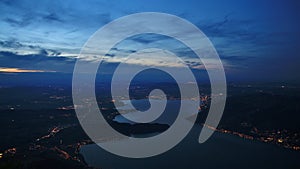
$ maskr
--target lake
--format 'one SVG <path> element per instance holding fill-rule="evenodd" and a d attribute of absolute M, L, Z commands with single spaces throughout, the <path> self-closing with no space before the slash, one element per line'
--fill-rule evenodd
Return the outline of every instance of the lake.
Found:
<path fill-rule="evenodd" d="M 233 135 L 216 132 L 213 135 L 209 140 L 202 144 L 198 144 L 198 139 L 202 126 L 195 124 L 191 131 L 183 141 L 172 149 L 160 155 L 148 158 L 140 159 L 133 159 L 116 156 L 102 149 L 95 144 L 87 145 L 81 147 L 80 152 L 83 155 L 84 159 L 89 166 L 107 169 L 144 169 L 165 168 L 180 169 L 187 168 L 191 169 L 208 168 L 256 168 L 285 168 L 300 168 L 300 153 L 293 150 L 287 149 L 274 145 L 246 139 L 238 137 Z M 117 117 L 113 120 L 120 122 L 129 122 L 122 116 Z M 171 124 L 169 120 L 161 117 L 160 122 L 163 123 Z M 126 109 L 126 105 L 122 108 Z"/>
<path fill-rule="evenodd" d="M 189 100 L 168 100 L 167 103 L 166 107 L 164 111 L 161 116 L 152 122 L 149 123 L 153 123 L 164 124 L 172 125 L 176 118 L 180 107 L 180 102 L 184 103 L 182 104 L 187 104 L 191 101 Z M 127 104 L 131 101 L 138 110 L 145 110 L 145 107 L 151 106 L 150 105 L 147 99 L 142 99 L 138 100 L 122 100 L 122 101 L 124 105 L 117 108 L 120 110 L 127 111 L 127 116 L 128 116 L 136 120 L 140 120 L 133 114 L 137 111 L 132 110 Z M 118 115 L 112 120 L 121 123 L 127 123 L 134 124 L 134 122 L 127 119 L 123 116 L 122 115 Z M 186 117 L 192 116 L 198 113 L 199 112 L 192 112 L 192 107 L 191 110 L 187 110 Z M 155 99 L 150 99 L 153 104 L 161 102 L 161 100 Z"/>
<path fill-rule="evenodd" d="M 208 168 L 268 168 L 300 168 L 300 152 L 295 151 L 268 144 L 250 140 L 243 139 L 236 136 L 220 133 L 216 133 L 206 142 L 200 145 L 197 140 L 201 127 L 197 126 L 192 129 L 190 133 L 182 142 L 166 153 L 153 157 L 142 159 L 135 159 L 123 158 L 109 153 L 97 146 L 96 144 L 86 145 L 81 148 L 80 152 L 89 166 L 97 167 L 105 169 L 142 169 L 165 168 L 180 169 L 187 168 L 191 169 Z"/>

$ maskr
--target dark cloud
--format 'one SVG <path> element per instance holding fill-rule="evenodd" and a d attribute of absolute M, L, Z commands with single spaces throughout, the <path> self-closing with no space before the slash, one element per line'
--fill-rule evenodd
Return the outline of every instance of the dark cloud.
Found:
<path fill-rule="evenodd" d="M 131 53 L 135 53 L 137 51 L 132 49 L 127 49 L 114 47 L 110 49 L 112 50 L 110 51 L 119 52 Z"/>
<path fill-rule="evenodd" d="M 17 19 L 10 18 L 6 18 L 3 20 L 11 25 L 11 26 L 16 27 L 22 27 L 26 26 L 30 24 L 30 20 L 23 18 L 17 20 Z"/>
<path fill-rule="evenodd" d="M 186 60 L 185 63 L 190 67 L 196 67 L 202 65 L 204 65 L 199 61 L 200 62 L 190 61 Z"/>
<path fill-rule="evenodd" d="M 29 12 L 25 10 L 21 13 L 16 13 L 9 15 L 4 15 L 3 19 L 2 20 L 10 25 L 10 26 L 15 27 L 22 27 L 22 28 L 27 26 L 36 21 L 38 21 L 37 20 L 36 16 L 38 15 L 33 12 Z"/>
<path fill-rule="evenodd" d="M 248 61 L 254 57 L 248 56 L 226 56 L 222 55 L 219 57 L 223 60 L 227 60 L 231 62 L 244 62 Z"/>
<path fill-rule="evenodd" d="M 163 40 L 170 39 L 170 37 L 154 34 L 150 33 L 148 33 L 144 34 L 136 35 L 130 38 L 130 40 L 140 43 L 144 44 L 148 44 L 159 41 Z"/>
<path fill-rule="evenodd" d="M 299 39 L 300 35 L 290 30 L 278 29 L 275 32 L 275 29 L 271 29 L 272 27 L 268 30 L 264 27 L 270 26 L 270 22 L 268 26 L 265 20 L 257 18 L 258 19 L 234 19 L 232 14 L 228 14 L 221 20 L 210 21 L 202 22 L 198 22 L 197 26 L 210 38 L 221 38 L 227 42 L 223 43 L 221 47 L 230 48 L 227 46 L 233 46 L 243 48 L 245 48 L 240 45 L 252 45 L 253 48 L 267 47 L 271 46 L 276 48 L 281 46 L 283 43 L 291 45 L 295 43 L 296 40 L 299 44 Z"/>
<path fill-rule="evenodd" d="M 1 3 L 2 3 L 9 6 L 15 3 L 11 0 L 3 0 L 1 1 L 0 2 Z"/>
<path fill-rule="evenodd" d="M 28 49 L 33 50 L 38 50 L 40 55 L 57 56 L 58 56 L 62 53 L 58 51 L 53 49 L 46 49 L 41 47 L 37 45 L 27 45 L 19 42 L 13 39 L 12 40 L 0 41 L 0 47 L 8 49 L 13 49 L 18 50 L 16 49 L 24 50 Z"/>
<path fill-rule="evenodd" d="M 48 49 L 47 53 L 49 54 L 47 55 L 53 56 L 57 56 L 61 55 L 61 52 L 51 49 Z"/>
<path fill-rule="evenodd" d="M 116 55 L 114 54 L 108 53 L 104 56 L 113 57 Z"/>
<path fill-rule="evenodd" d="M 55 13 L 51 13 L 47 15 L 42 18 L 45 19 L 47 21 L 52 21 L 63 22 L 63 20 Z"/>
<path fill-rule="evenodd" d="M 118 46 L 120 47 L 115 47 L 111 48 L 111 50 L 104 56 L 112 57 L 117 56 L 121 57 L 119 56 L 123 56 L 125 57 L 129 54 L 134 53 L 137 51 L 135 50 L 134 50 L 122 48 L 122 46 Z"/>
<path fill-rule="evenodd" d="M 48 53 L 45 49 L 41 49 L 39 54 L 42 55 L 46 55 L 47 57 Z"/>
<path fill-rule="evenodd" d="M 100 21 L 104 24 L 106 24 L 112 21 L 111 14 L 109 13 L 103 13 L 98 15 Z"/>
<path fill-rule="evenodd" d="M 0 46 L 6 48 L 10 48 L 17 49 L 25 46 L 19 42 L 18 42 L 14 40 L 9 40 L 11 41 L 0 41 Z"/>
<path fill-rule="evenodd" d="M 251 29 L 250 31 L 249 27 L 252 27 L 260 21 L 247 19 L 243 20 L 231 19 L 230 16 L 232 15 L 226 15 L 223 20 L 217 21 L 209 21 L 204 23 L 206 24 L 202 24 L 205 22 L 199 22 L 197 25 L 202 31 L 210 37 L 214 37 L 231 38 L 231 39 L 236 38 L 250 40 L 257 37 L 256 36 L 261 32 Z"/>
<path fill-rule="evenodd" d="M 40 55 L 45 56 L 58 56 L 62 53 L 57 51 L 56 50 L 50 49 L 41 49 L 39 53 Z"/>
<path fill-rule="evenodd" d="M 61 72 L 72 72 L 75 61 L 76 60 L 69 57 L 51 56 L 49 56 L 49 53 L 45 50 L 41 50 L 40 54 L 21 55 L 17 53 L 1 51 L 0 54 L 0 67 L 9 67 L 27 69 L 43 70 L 47 70 Z"/>

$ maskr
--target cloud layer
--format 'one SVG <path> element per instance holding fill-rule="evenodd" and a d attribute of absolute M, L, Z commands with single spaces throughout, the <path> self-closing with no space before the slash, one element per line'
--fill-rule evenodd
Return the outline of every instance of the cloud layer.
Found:
<path fill-rule="evenodd" d="M 169 13 L 179 16 L 193 23 L 207 35 L 215 46 L 225 66 L 227 73 L 237 77 L 285 79 L 300 79 L 294 72 L 299 72 L 300 61 L 299 57 L 300 35 L 300 21 L 299 3 L 295 1 L 266 1 L 262 2 L 257 0 L 241 2 L 231 1 L 222 2 L 213 0 L 208 2 L 192 1 L 154 1 L 150 4 L 146 1 L 135 0 L 131 1 L 91 1 L 87 3 L 78 0 L 72 1 L 23 1 L 19 0 L 13 1 L 8 0 L 0 2 L 0 67 L 7 68 L 13 68 L 17 70 L 34 70 L 64 72 L 72 72 L 75 61 L 81 48 L 91 35 L 102 26 L 113 20 L 122 16 L 138 12 L 146 12 L 151 11 Z M 203 65 L 194 59 L 193 55 L 187 48 L 180 46 L 164 36 L 141 36 L 136 36 L 113 48 L 109 54 L 103 54 L 107 62 L 117 63 L 121 61 L 123 56 L 136 52 L 140 46 L 159 47 L 163 46 L 168 49 L 172 49 L 174 53 L 183 57 L 192 68 L 203 69 Z M 152 62 L 144 59 L 131 64 L 143 64 Z M 167 66 L 172 66 L 166 58 L 160 62 Z M 192 37 L 192 34 L 187 34 Z"/>

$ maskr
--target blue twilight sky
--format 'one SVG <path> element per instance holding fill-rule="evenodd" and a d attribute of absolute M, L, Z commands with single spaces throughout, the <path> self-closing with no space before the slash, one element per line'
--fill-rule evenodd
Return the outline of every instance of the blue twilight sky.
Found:
<path fill-rule="evenodd" d="M 0 73 L 8 75 L 24 72 L 63 72 L 71 73 L 77 56 L 81 48 L 91 35 L 102 26 L 117 18 L 130 14 L 140 12 L 161 12 L 173 14 L 192 22 L 208 36 L 214 45 L 222 60 L 229 80 L 280 81 L 284 82 L 291 81 L 299 82 L 300 76 L 300 1 L 294 0 L 287 0 L 283 1 L 271 0 L 266 1 L 256 0 L 234 1 L 230 0 L 226 1 L 218 0 L 201 1 L 183 0 L 179 1 L 159 0 L 142 0 L 90 1 L 68 0 L 33 0 L 29 1 L 15 0 L 1 0 L 0 5 Z M 129 47 L 133 43 L 147 44 L 161 42 L 168 44 L 173 44 L 163 37 L 143 36 L 124 42 L 120 47 L 124 53 L 135 50 Z"/>

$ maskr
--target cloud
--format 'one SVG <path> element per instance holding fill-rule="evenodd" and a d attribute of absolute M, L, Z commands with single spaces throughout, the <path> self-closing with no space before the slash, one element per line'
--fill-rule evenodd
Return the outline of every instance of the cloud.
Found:
<path fill-rule="evenodd" d="M 3 21 L 10 25 L 11 27 L 19 29 L 23 29 L 27 26 L 31 26 L 29 25 L 36 23 L 36 21 L 41 20 L 35 15 L 30 13 L 28 14 L 24 14 L 16 15 L 18 14 L 12 15 L 14 16 L 9 15 L 5 18 L 1 20 Z"/>
<path fill-rule="evenodd" d="M 38 54 L 20 54 L 6 51 L 1 51 L 0 54 L 0 67 L 17 68 L 27 70 L 41 70 L 49 72 L 50 71 L 60 72 L 64 72 L 69 73 L 73 71 L 73 67 L 75 63 L 75 57 L 71 57 L 53 56 L 49 55 L 48 52 L 44 51 Z"/>
<path fill-rule="evenodd" d="M 169 37 L 165 36 L 161 36 L 161 35 L 159 36 L 155 34 L 147 33 L 149 34 L 137 35 L 132 38 L 131 39 L 131 40 L 136 42 L 139 43 L 145 44 L 154 43 L 159 41 L 171 39 Z"/>
<path fill-rule="evenodd" d="M 9 40 L 11 41 L 0 41 L 0 46 L 3 48 L 11 48 L 16 49 L 22 47 L 24 47 L 24 45 L 19 42 L 18 42 L 14 40 Z"/>
<path fill-rule="evenodd" d="M 33 46 L 38 46 L 55 50 L 64 49 L 78 54 L 78 49 L 82 46 L 89 36 L 101 26 L 111 21 L 114 18 L 111 18 L 110 10 L 100 10 L 103 8 L 98 8 L 99 3 L 94 4 L 88 3 L 66 2 L 62 1 L 61 2 L 43 1 L 36 2 L 22 1 L 1 1 L 0 4 L 1 13 L 0 18 L 0 41 L 9 41 L 13 39 L 18 42 Z"/>
<path fill-rule="evenodd" d="M 288 4 L 282 1 L 280 6 L 273 5 L 272 8 L 261 5 L 235 2 L 221 3 L 204 2 L 206 3 L 161 2 L 145 5 L 143 1 L 130 2 L 96 1 L 89 3 L 83 3 L 79 1 L 34 1 L 2 0 L 0 4 L 1 13 L 0 20 L 0 66 L 32 70 L 46 70 L 66 71 L 70 72 L 80 50 L 86 41 L 98 28 L 119 17 L 137 12 L 154 11 L 168 13 L 180 16 L 192 22 L 208 36 L 214 45 L 226 68 L 245 68 L 251 70 L 258 70 L 258 64 L 262 69 L 266 65 L 272 65 L 275 70 L 294 68 L 289 74 L 293 75 L 299 64 L 298 52 L 299 40 L 299 11 L 293 8 L 287 8 Z M 146 37 L 141 35 L 131 38 L 121 45 L 114 48 L 108 54 L 102 53 L 105 57 L 114 58 L 116 62 L 119 58 L 134 53 L 146 47 L 156 47 L 169 50 L 179 56 L 186 57 L 185 61 L 192 67 L 203 69 L 203 65 L 197 61 L 193 61 L 194 56 L 190 50 L 175 43 L 167 38 L 150 35 Z M 186 32 L 186 38 L 193 38 L 193 32 Z M 151 63 L 150 61 L 140 60 L 135 62 L 140 64 Z M 99 59 L 99 56 L 92 55 L 89 60 Z M 167 65 L 167 62 L 162 61 L 157 63 Z M 179 28 L 174 27 L 171 31 L 175 31 Z M 139 26 L 143 26 L 142 20 Z M 254 6 L 256 11 L 251 10 Z"/>
<path fill-rule="evenodd" d="M 45 19 L 47 21 L 52 21 L 63 22 L 63 20 L 55 13 L 51 13 L 49 14 L 44 16 L 43 19 Z"/>
<path fill-rule="evenodd" d="M 32 45 L 24 44 L 19 42 L 14 39 L 10 39 L 12 40 L 0 41 L 0 48 L 2 51 L 6 51 L 21 54 L 38 54 L 52 56 L 58 56 L 62 54 L 63 53 L 53 49 L 46 49 L 41 47 L 37 45 Z"/>

